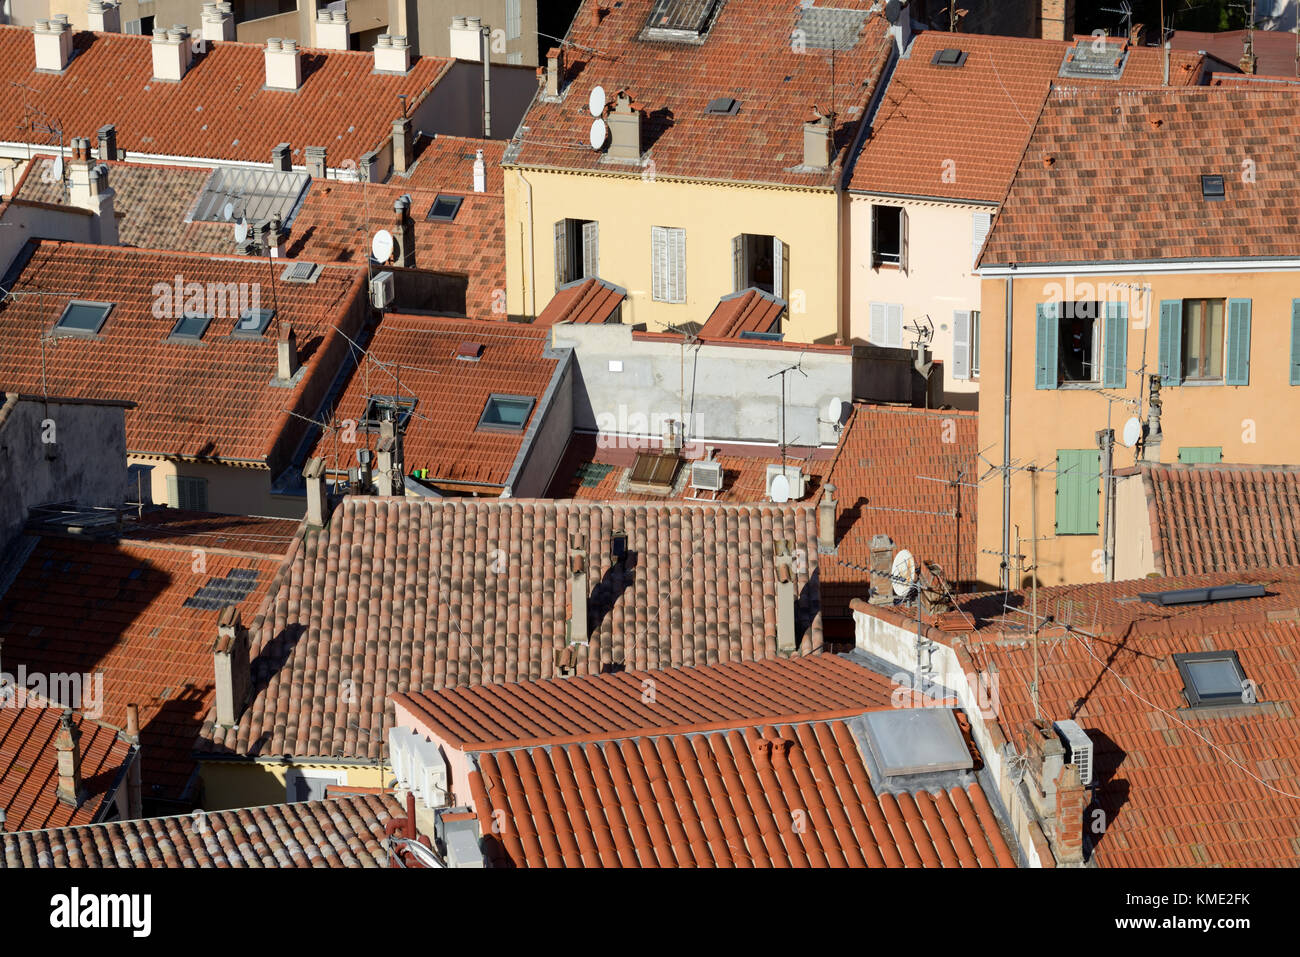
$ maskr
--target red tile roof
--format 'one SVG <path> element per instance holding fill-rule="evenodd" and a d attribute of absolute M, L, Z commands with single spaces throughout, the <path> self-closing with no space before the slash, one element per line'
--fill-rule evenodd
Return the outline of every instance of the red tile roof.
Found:
<path fill-rule="evenodd" d="M 543 310 L 537 320 L 538 325 L 548 326 L 563 322 L 600 324 L 614 320 L 618 315 L 627 292 L 601 279 L 588 279 L 562 286 Z"/>
<path fill-rule="evenodd" d="M 0 808 L 6 813 L 2 831 L 11 832 L 94 822 L 123 783 L 132 747 L 115 729 L 74 714 L 73 719 L 80 732 L 81 774 L 86 797 L 76 808 L 57 799 L 58 772 L 56 742 L 63 708 L 41 706 L 36 699 L 27 698 L 21 686 L 0 704 Z M 16 679 L 18 663 L 5 649 L 5 668 L 12 681 Z"/>
<path fill-rule="evenodd" d="M 291 454 L 305 427 L 289 411 L 311 416 L 337 372 L 346 343 L 337 326 L 355 335 L 365 308 L 365 269 L 328 267 L 312 285 L 277 282 L 272 296 L 267 261 L 39 241 L 11 289 L 15 297 L 0 307 L 0 380 L 23 392 L 79 395 L 88 398 L 130 399 L 138 406 L 127 414 L 126 433 L 128 451 L 174 456 L 263 461 Z M 200 344 L 167 342 L 175 319 L 156 318 L 153 310 L 165 304 L 155 292 L 156 283 L 174 289 L 177 275 L 208 290 L 220 289 L 225 301 Z M 42 345 L 42 335 L 50 332 L 70 298 L 115 303 L 98 336 L 65 336 Z M 243 284 L 250 304 L 256 291 L 262 307 L 279 309 L 266 337 L 256 339 L 232 337 L 239 296 L 226 296 L 230 284 Z M 294 388 L 274 387 L 277 346 L 275 321 L 290 320 L 306 363 L 302 378 Z M 123 369 L 136 370 L 129 380 L 121 376 Z"/>
<path fill-rule="evenodd" d="M 195 768 L 192 751 L 196 735 L 213 699 L 213 648 L 221 606 L 235 603 L 246 621 L 252 619 L 273 578 L 287 545 L 276 529 L 285 523 L 270 521 L 263 541 L 255 541 L 257 520 L 243 519 L 239 536 L 195 529 L 168 541 L 105 541 L 41 536 L 0 599 L 0 642 L 7 671 L 22 666 L 36 673 L 103 674 L 102 721 L 124 729 L 128 704 L 138 704 L 142 753 L 142 796 L 176 801 L 191 793 Z M 143 530 L 143 536 L 163 536 L 166 525 Z M 241 546 L 238 555 L 225 551 L 232 543 Z M 180 534 L 197 519 L 171 530 Z"/>
<path fill-rule="evenodd" d="M 1300 141 L 1293 120 L 1300 101 L 1300 89 L 1270 84 L 1253 89 L 1223 87 L 1125 91 L 1059 88 L 1049 95 L 1007 197 L 983 249 L 980 265 L 1168 260 L 1203 260 L 1300 256 L 1300 235 L 1293 227 L 1290 183 L 1300 177 Z M 1226 199 L 1212 202 L 1203 198 L 1201 175 L 1224 175 Z M 1239 144 L 1249 139 L 1256 168 L 1270 172 L 1244 184 Z M 1060 230 L 1062 218 L 1091 224 L 1097 228 Z M 1180 228 L 1169 231 L 1171 217 Z"/>
<path fill-rule="evenodd" d="M 408 472 L 428 469 L 427 482 L 490 486 L 489 492 L 506 486 L 524 443 L 527 427 L 540 417 L 541 402 L 557 370 L 558 357 L 548 351 L 548 329 L 521 324 L 388 314 L 366 347 L 369 359 L 354 371 L 333 415 L 337 421 L 362 422 L 369 395 L 414 397 L 418 402 L 404 434 L 405 465 Z M 518 432 L 477 429 L 490 395 L 519 395 L 537 400 L 525 429 Z M 328 432 L 318 442 L 312 455 L 325 456 L 327 467 L 345 470 L 354 465 L 356 445 L 340 445 L 337 432 Z M 478 360 L 457 358 L 457 349 L 468 341 L 483 346 Z M 357 441 L 373 447 L 377 435 L 357 432 Z"/>
<path fill-rule="evenodd" d="M 394 695 L 395 703 L 411 712 L 427 730 L 456 750 L 497 750 L 528 745 L 549 745 L 635 734 L 697 731 L 736 721 L 790 719 L 807 714 L 858 713 L 867 708 L 890 706 L 894 685 L 889 679 L 834 654 L 820 654 L 791 659 L 776 659 L 654 671 L 628 671 L 545 681 L 482 685 Z"/>
<path fill-rule="evenodd" d="M 975 581 L 975 485 L 980 477 L 977 460 L 977 415 L 971 412 L 926 410 L 855 403 L 825 481 L 834 486 L 837 505 L 837 553 L 821 557 L 823 598 L 826 617 L 848 617 L 850 599 L 869 596 L 870 540 L 879 533 L 894 540 L 894 550 L 909 549 L 918 561 L 939 563 L 951 584 Z M 960 486 L 951 485 L 961 469 Z M 960 492 L 960 517 L 954 517 Z"/>
<path fill-rule="evenodd" d="M 1252 33 L 1253 52 L 1257 58 L 1256 74 L 1296 78 L 1298 76 L 1296 35 L 1290 32 L 1255 29 Z M 1175 51 L 1205 51 L 1229 65 L 1236 66 L 1243 56 L 1247 30 L 1207 32 L 1176 30 L 1168 37 Z"/>
<path fill-rule="evenodd" d="M 499 195 L 504 193 L 502 163 L 506 141 L 447 135 L 419 137 L 415 145 L 416 163 L 406 174 L 395 173 L 389 182 L 405 188 L 467 194 L 473 191 L 473 167 L 477 151 L 483 150 L 485 165 L 485 193 Z"/>
<path fill-rule="evenodd" d="M 394 692 L 548 678 L 557 674 L 554 653 L 566 647 L 568 541 L 573 532 L 584 535 L 588 555 L 590 644 L 574 648 L 578 675 L 617 665 L 639 670 L 777 657 L 773 538 L 793 539 L 807 558 L 795 566 L 799 654 L 821 648 L 813 519 L 811 511 L 761 507 L 593 504 L 547 501 L 450 499 L 439 502 L 349 496 L 337 507 L 324 530 L 306 530 L 252 626 L 255 697 L 235 729 L 216 729 L 209 720 L 199 748 L 209 754 L 318 756 L 380 758 L 393 715 L 386 696 Z M 621 569 L 611 554 L 616 530 L 627 535 L 628 561 Z M 341 680 L 356 690 L 351 702 L 336 692 Z"/>
<path fill-rule="evenodd" d="M 785 308 L 784 304 L 773 295 L 751 288 L 722 298 L 700 331 L 700 336 L 708 338 L 735 338 L 745 331 L 762 333 L 779 331 L 778 321 Z"/>
<path fill-rule="evenodd" d="M 1300 565 L 1300 466 L 1171 465 L 1140 467 L 1151 521 L 1152 539 L 1157 571 L 1162 574 L 1181 575 Z"/>
<path fill-rule="evenodd" d="M 641 145 L 657 176 L 826 188 L 834 184 L 891 48 L 882 12 L 872 13 L 853 48 L 838 50 L 832 90 L 829 48 L 795 49 L 792 39 L 801 7 L 785 0 L 755 0 L 721 5 L 702 44 L 638 40 L 652 7 L 652 0 L 626 0 L 620 5 L 600 4 L 599 25 L 593 25 L 593 10 L 599 0 L 584 0 L 565 38 L 566 80 L 562 103 L 535 98 L 505 156 L 505 164 L 641 176 L 640 165 L 611 162 L 589 147 L 589 96 L 594 87 L 602 84 L 611 103 L 617 90 L 628 90 L 643 112 Z M 829 170 L 802 172 L 804 121 L 812 118 L 813 105 L 840 110 L 835 134 L 836 158 Z M 721 96 L 740 101 L 736 115 L 709 115 L 705 107 Z M 835 0 L 834 8 L 867 11 L 870 0 Z"/>
<path fill-rule="evenodd" d="M 122 821 L 87 826 L 0 835 L 3 845 L 0 868 L 230 868 L 387 867 L 387 854 L 382 845 L 388 820 L 405 817 L 405 811 L 391 794 L 360 794 L 324 800 L 189 814 L 181 816 Z"/>
<path fill-rule="evenodd" d="M 899 60 L 852 170 L 849 187 L 857 191 L 997 203 L 1005 196 L 1049 86 L 1116 88 L 1162 85 L 1164 56 L 1157 48 L 1129 47 L 1121 76 L 1114 80 L 1059 77 L 1063 61 L 1075 42 L 926 31 L 916 35 L 908 58 Z M 1180 52 L 1171 55 L 1170 82 L 1176 86 L 1196 84 L 1201 79 L 1201 56 Z M 944 49 L 959 49 L 967 55 L 961 67 L 940 66 L 931 61 Z"/>
<path fill-rule="evenodd" d="M 495 865 L 539 867 L 572 866 L 717 866 L 726 867 L 775 866 L 1015 866 L 1015 858 L 979 783 L 911 793 L 875 793 L 850 725 L 842 720 L 815 720 L 797 723 L 747 724 L 699 734 L 650 734 L 635 738 L 482 752 L 469 779 L 489 858 Z"/>
<path fill-rule="evenodd" d="M 115 124 L 118 148 L 131 153 L 269 163 L 272 149 L 282 141 L 292 144 L 294 164 L 304 165 L 306 146 L 325 146 L 331 167 L 358 159 L 391 135 L 391 122 L 402 115 L 399 95 L 406 94 L 408 111 L 414 110 L 454 61 L 431 57 L 417 58 L 406 76 L 375 74 L 372 53 L 302 50 L 303 84 L 297 92 L 265 89 L 264 45 L 231 42 L 209 43 L 207 53 L 198 56 L 181 83 L 154 82 L 150 36 L 79 32 L 73 37 L 74 57 L 62 74 L 36 73 L 33 34 L 29 27 L 0 26 L 0 81 L 19 84 L 32 92 L 0 98 L 0 124 L 6 139 L 48 147 L 52 139 L 27 115 L 30 107 L 61 123 L 64 141 L 73 136 L 94 137 L 103 124 Z"/>

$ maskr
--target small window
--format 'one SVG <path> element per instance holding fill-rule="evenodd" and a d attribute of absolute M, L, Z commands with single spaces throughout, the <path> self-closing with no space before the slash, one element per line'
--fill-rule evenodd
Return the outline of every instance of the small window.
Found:
<path fill-rule="evenodd" d="M 1203 198 L 1209 201 L 1223 201 L 1225 197 L 1225 178 L 1221 175 L 1201 175 L 1201 186 Z"/>
<path fill-rule="evenodd" d="M 719 97 L 709 102 L 706 108 L 706 113 L 712 115 L 734 115 L 739 112 L 740 103 L 737 99 L 729 97 Z"/>
<path fill-rule="evenodd" d="M 194 477 L 173 475 L 168 477 L 168 505 L 173 508 L 189 511 L 204 511 L 208 510 L 207 479 Z"/>
<path fill-rule="evenodd" d="M 905 230 L 906 212 L 900 207 L 877 205 L 872 207 L 872 240 L 873 266 L 890 265 L 905 267 Z"/>
<path fill-rule="evenodd" d="M 259 338 L 263 336 L 274 315 L 274 310 L 268 309 L 246 309 L 242 311 L 233 331 L 233 335 L 242 338 Z"/>
<path fill-rule="evenodd" d="M 514 431 L 521 431 L 527 423 L 535 402 L 534 398 L 528 397 L 492 394 L 489 398 L 478 424 L 479 429 Z"/>
<path fill-rule="evenodd" d="M 379 430 L 381 422 L 391 415 L 394 419 L 399 431 L 405 431 L 418 401 L 415 397 L 399 397 L 383 395 L 369 396 L 363 415 L 362 428 L 367 431 L 375 432 Z"/>
<path fill-rule="evenodd" d="M 212 316 L 187 310 L 176 323 L 172 330 L 169 338 L 173 340 L 194 341 L 200 341 L 212 320 Z"/>
<path fill-rule="evenodd" d="M 428 221 L 443 222 L 453 222 L 463 202 L 463 196 L 439 194 L 435 199 L 426 217 Z"/>
<path fill-rule="evenodd" d="M 1182 339 L 1182 358 L 1183 379 L 1191 381 L 1217 381 L 1223 379 L 1223 366 L 1225 335 L 1224 315 L 1225 303 L 1223 299 L 1197 300 L 1184 300 Z"/>
<path fill-rule="evenodd" d="M 75 335 L 94 336 L 99 332 L 113 307 L 113 303 L 77 300 L 71 300 L 56 323 L 55 330 L 60 333 Z"/>
<path fill-rule="evenodd" d="M 966 51 L 954 48 L 948 48 L 937 51 L 932 58 L 932 64 L 938 66 L 956 68 L 963 65 L 967 57 Z"/>
<path fill-rule="evenodd" d="M 589 278 L 598 278 L 599 264 L 599 222 L 568 218 L 555 223 L 555 276 L 557 289 L 569 283 Z"/>
<path fill-rule="evenodd" d="M 1058 358 L 1059 380 L 1062 384 L 1073 383 L 1096 383 L 1099 379 L 1100 318 L 1102 314 L 1102 304 L 1097 302 L 1062 302 L 1061 306 L 1058 340 L 1059 345 Z"/>
<path fill-rule="evenodd" d="M 1235 651 L 1217 651 L 1174 655 L 1173 659 L 1184 681 L 1184 693 L 1190 707 L 1199 707 L 1232 704 L 1252 704 L 1257 702 L 1255 684 L 1246 677 Z"/>

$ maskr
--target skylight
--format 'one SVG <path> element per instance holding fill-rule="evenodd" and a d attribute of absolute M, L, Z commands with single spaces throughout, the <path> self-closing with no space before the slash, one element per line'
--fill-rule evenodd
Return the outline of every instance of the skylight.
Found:
<path fill-rule="evenodd" d="M 427 215 L 427 221 L 450 222 L 454 221 L 463 201 L 463 197 L 453 195 L 439 194 L 435 199 Z"/>
<path fill-rule="evenodd" d="M 288 224 L 311 178 L 304 172 L 285 171 L 217 166 L 208 178 L 200 192 L 191 217 L 192 221 L 225 222 L 240 218 L 248 222 L 264 222 L 277 215 Z M 227 204 L 231 207 L 231 216 L 226 215 Z"/>
<path fill-rule="evenodd" d="M 967 57 L 967 52 L 956 48 L 947 48 L 936 52 L 932 58 L 932 64 L 944 67 L 958 68 L 963 65 Z"/>
<path fill-rule="evenodd" d="M 719 0 L 654 0 L 643 35 L 646 39 L 684 42 L 699 41 L 708 30 Z"/>
<path fill-rule="evenodd" d="M 706 113 L 714 115 L 734 115 L 738 112 L 740 104 L 738 100 L 730 97 L 720 97 L 711 101 L 706 108 Z"/>
<path fill-rule="evenodd" d="M 310 284 L 317 280 L 322 267 L 318 264 L 304 261 L 299 261 L 290 264 L 282 271 L 281 280 L 285 282 Z"/>
<path fill-rule="evenodd" d="M 873 762 L 883 776 L 890 777 L 970 769 L 974 766 L 972 756 L 952 711 L 944 708 L 890 709 L 866 713 L 862 717 L 862 726 Z"/>
<path fill-rule="evenodd" d="M 268 309 L 245 309 L 241 313 L 233 331 L 233 335 L 243 338 L 261 338 L 274 315 L 274 310 Z"/>
<path fill-rule="evenodd" d="M 78 300 L 71 300 L 56 323 L 55 332 L 74 335 L 93 336 L 99 332 L 113 307 L 113 303 Z"/>
<path fill-rule="evenodd" d="M 1210 201 L 1223 201 L 1225 197 L 1225 178 L 1221 175 L 1201 175 L 1201 187 L 1203 198 Z"/>
<path fill-rule="evenodd" d="M 1061 77 L 1089 78 L 1094 79 L 1118 79 L 1122 73 L 1129 53 L 1118 43 L 1097 42 L 1092 38 L 1085 38 L 1078 41 L 1067 53 L 1059 73 Z"/>
<path fill-rule="evenodd" d="M 1267 593 L 1264 585 L 1240 583 L 1220 586 L 1162 591 L 1163 592 L 1140 593 L 1139 598 L 1150 603 L 1163 606 L 1190 604 L 1211 603 L 1263 596 Z"/>
<path fill-rule="evenodd" d="M 184 315 L 178 319 L 172 330 L 169 338 L 173 340 L 200 341 L 212 320 L 212 316 L 196 312 L 186 311 Z"/>
<path fill-rule="evenodd" d="M 522 431 L 529 418 L 535 399 L 531 397 L 494 394 L 489 397 L 477 427 L 481 429 L 512 431 Z"/>
<path fill-rule="evenodd" d="M 808 6 L 801 13 L 792 38 L 792 47 L 801 44 L 807 48 L 846 51 L 856 46 L 869 15 L 868 11 L 837 8 Z"/>
<path fill-rule="evenodd" d="M 1184 681 L 1184 693 L 1190 706 L 1197 707 L 1242 703 L 1253 704 L 1256 700 L 1254 683 L 1248 680 L 1241 666 L 1236 652 L 1230 650 L 1173 655 L 1173 659 Z"/>

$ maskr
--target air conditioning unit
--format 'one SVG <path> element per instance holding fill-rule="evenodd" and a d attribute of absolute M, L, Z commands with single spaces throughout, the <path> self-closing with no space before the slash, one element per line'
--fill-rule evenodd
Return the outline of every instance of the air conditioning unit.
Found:
<path fill-rule="evenodd" d="M 389 271 L 384 271 L 375 275 L 370 281 L 370 296 L 372 304 L 376 309 L 386 309 L 395 299 L 395 282 L 393 273 Z"/>
<path fill-rule="evenodd" d="M 1082 784 L 1086 787 L 1092 783 L 1094 758 L 1094 746 L 1092 741 L 1075 720 L 1062 720 L 1054 723 L 1054 728 L 1063 741 L 1069 753 L 1067 763 L 1072 763 L 1077 766 Z"/>
<path fill-rule="evenodd" d="M 414 735 L 410 727 L 392 727 L 388 733 L 389 760 L 399 786 L 409 786 L 410 760 L 409 748 L 414 739 Z"/>
<path fill-rule="evenodd" d="M 805 492 L 805 476 L 800 468 L 792 466 L 785 466 L 778 464 L 767 465 L 766 474 L 765 491 L 768 498 L 772 499 L 772 488 L 774 479 L 783 473 L 789 485 L 789 500 L 793 501 L 803 499 Z"/>
<path fill-rule="evenodd" d="M 412 763 L 410 781 L 410 787 L 424 803 L 426 807 L 431 809 L 443 807 L 448 803 L 447 768 L 445 760 L 438 745 L 425 739 L 422 735 L 417 734 L 413 737 L 411 745 Z"/>
<path fill-rule="evenodd" d="M 692 489 L 707 491 L 720 492 L 723 487 L 723 470 L 721 464 L 715 461 L 698 461 L 691 464 L 691 472 L 690 481 Z"/>

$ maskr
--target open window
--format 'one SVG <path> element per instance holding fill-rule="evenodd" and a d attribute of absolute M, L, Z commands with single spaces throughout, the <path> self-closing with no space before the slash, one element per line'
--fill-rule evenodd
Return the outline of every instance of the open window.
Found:
<path fill-rule="evenodd" d="M 979 334 L 980 312 L 976 310 L 955 310 L 953 314 L 953 354 L 952 375 L 954 379 L 966 380 L 979 379 Z"/>
<path fill-rule="evenodd" d="M 742 234 L 732 239 L 733 281 L 733 292 L 740 292 L 749 288 L 755 288 L 789 302 L 789 247 L 774 235 Z"/>
<path fill-rule="evenodd" d="M 1195 384 L 1247 385 L 1249 380 L 1251 321 L 1251 299 L 1201 299 L 1161 301 L 1159 339 L 1159 371 L 1164 385 Z"/>
<path fill-rule="evenodd" d="M 1101 334 L 1100 327 L 1101 303 L 1087 301 L 1072 301 L 1060 303 L 1058 342 L 1058 360 L 1059 380 L 1060 384 L 1081 383 L 1094 384 L 1099 381 L 1099 366 Z"/>
<path fill-rule="evenodd" d="M 1184 694 L 1191 708 L 1256 703 L 1256 686 L 1245 674 L 1236 652 L 1229 650 L 1172 655 L 1184 683 Z"/>
<path fill-rule="evenodd" d="M 555 223 L 555 268 L 557 289 L 568 283 L 587 278 L 597 278 L 599 273 L 599 233 L 598 222 L 569 218 Z"/>
<path fill-rule="evenodd" d="M 872 205 L 872 267 L 895 266 L 906 273 L 908 266 L 908 218 L 906 210 L 901 207 L 881 205 Z"/>

